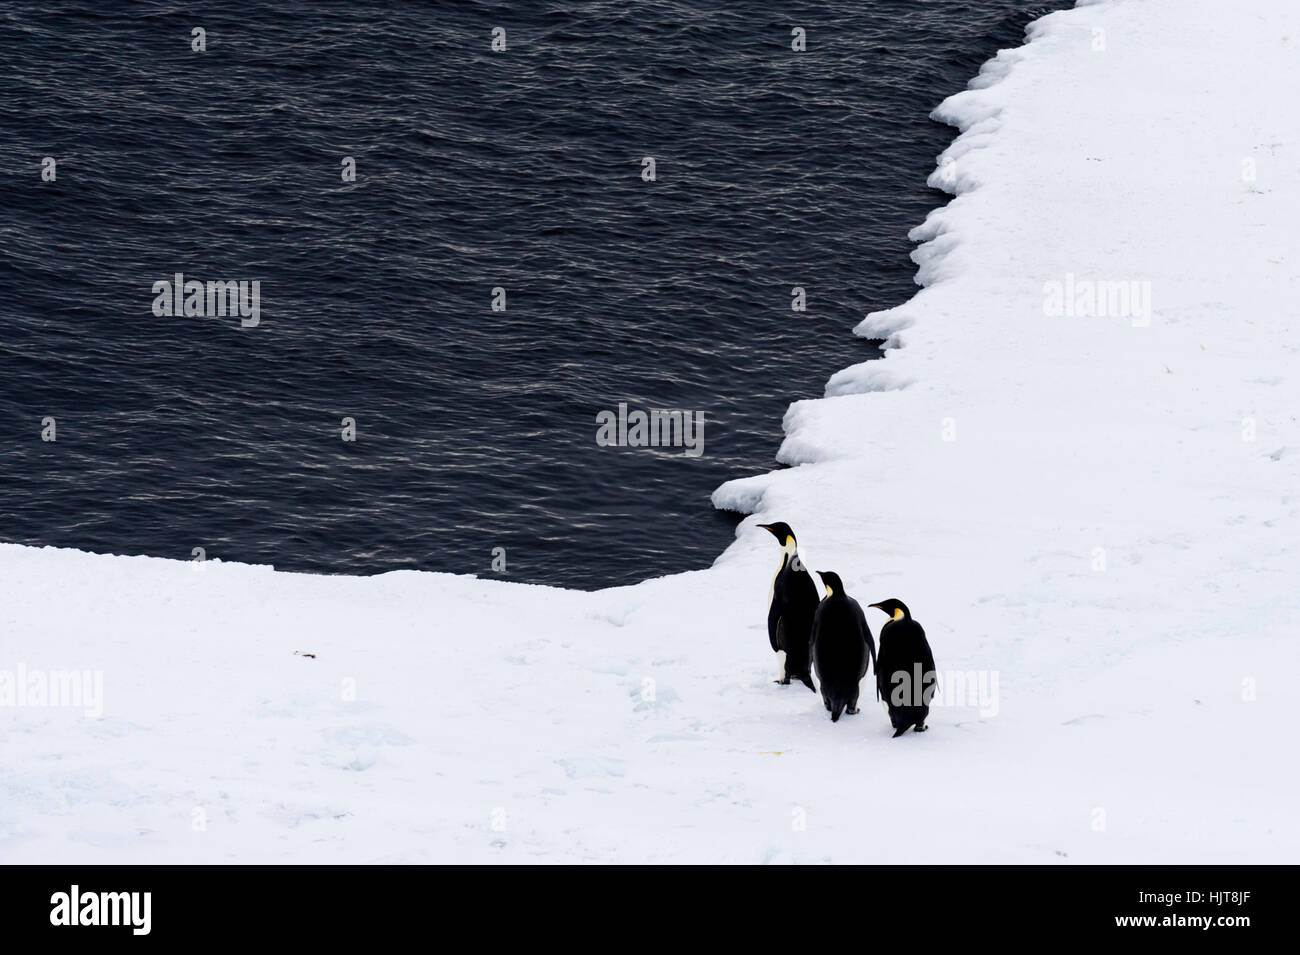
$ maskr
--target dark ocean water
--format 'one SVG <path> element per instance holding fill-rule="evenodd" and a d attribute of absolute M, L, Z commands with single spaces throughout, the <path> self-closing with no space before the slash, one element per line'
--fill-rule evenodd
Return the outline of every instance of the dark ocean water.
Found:
<path fill-rule="evenodd" d="M 737 516 L 713 512 L 708 495 L 723 480 L 772 469 L 788 402 L 819 395 L 832 372 L 878 353 L 850 331 L 866 312 L 899 304 L 915 291 L 906 232 L 943 198 L 923 183 L 953 132 L 926 115 L 999 48 L 1019 44 L 1027 21 L 1067 2 L 892 0 L 779 4 L 689 3 L 59 3 L 7 0 L 0 20 L 0 540 L 187 559 L 198 546 L 210 556 L 305 571 L 361 574 L 408 568 L 491 575 L 492 548 L 506 548 L 506 578 L 590 588 L 708 565 L 731 540 Z M 597 446 L 596 415 L 619 405 L 704 412 L 704 452 Z M 244 329 L 234 317 L 155 317 L 153 283 L 179 272 L 191 279 L 260 281 L 260 325 Z M 791 287 L 807 288 L 807 312 L 791 311 Z M 790 50 L 794 26 L 807 29 L 807 53 Z M 41 181 L 43 157 L 57 159 L 55 182 Z M 191 51 L 194 26 L 205 28 L 207 52 Z M 341 181 L 344 156 L 355 157 L 356 182 Z M 645 156 L 655 157 L 657 182 L 642 181 Z M 492 311 L 493 288 L 506 289 L 506 311 Z M 490 49 L 495 26 L 505 28 L 506 51 Z M 342 418 L 355 420 L 356 441 L 341 439 Z M 42 441 L 43 419 L 54 418 L 57 441 Z"/>

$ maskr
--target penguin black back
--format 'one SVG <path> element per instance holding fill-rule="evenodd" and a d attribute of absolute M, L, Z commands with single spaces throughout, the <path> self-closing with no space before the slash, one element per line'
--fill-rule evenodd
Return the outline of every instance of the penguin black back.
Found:
<path fill-rule="evenodd" d="M 769 640 L 773 650 L 785 654 L 780 684 L 789 684 L 791 677 L 799 678 L 810 689 L 815 690 L 810 671 L 809 644 L 813 620 L 820 598 L 812 577 L 799 559 L 795 535 L 789 525 L 782 521 L 768 525 L 758 525 L 770 532 L 782 546 L 782 560 L 774 578 L 769 598 L 768 619 Z"/>
<path fill-rule="evenodd" d="M 884 701 L 897 737 L 914 727 L 916 732 L 925 732 L 930 702 L 937 687 L 937 677 L 933 655 L 921 625 L 911 617 L 909 610 L 902 602 L 893 598 L 869 605 L 890 615 L 890 620 L 880 629 L 879 650 L 876 670 L 878 691 Z"/>
<path fill-rule="evenodd" d="M 875 644 L 861 606 L 846 593 L 839 574 L 823 570 L 820 575 L 827 594 L 817 607 L 811 633 L 811 658 L 826 709 L 830 712 L 832 721 L 837 722 L 842 712 L 857 714 L 861 680 L 867 675 L 869 662 L 875 660 Z"/>

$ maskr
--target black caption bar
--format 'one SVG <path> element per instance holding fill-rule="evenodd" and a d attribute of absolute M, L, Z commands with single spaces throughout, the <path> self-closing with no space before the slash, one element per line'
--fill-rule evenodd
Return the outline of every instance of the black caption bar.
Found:
<path fill-rule="evenodd" d="M 135 944 L 276 941 L 338 945 L 347 941 L 402 941 L 414 930 L 478 926 L 498 937 L 513 930 L 532 934 L 534 942 L 608 938 L 604 933 L 674 933 L 705 918 L 714 932 L 785 934 L 804 936 L 838 912 L 844 924 L 834 931 L 868 931 L 872 938 L 929 944 L 941 939 L 1029 940 L 1048 930 L 1072 938 L 1136 938 L 1181 944 L 1195 935 L 1227 943 L 1250 940 L 1253 932 L 1287 930 L 1291 915 L 1283 913 L 1294 877 L 1288 869 L 1255 867 L 945 867 L 919 866 L 860 867 L 850 872 L 812 869 L 797 876 L 802 904 L 787 928 L 769 893 L 790 884 L 791 874 L 686 868 L 597 873 L 578 867 L 541 873 L 534 869 L 403 867 L 11 867 L 1 870 L 0 914 L 6 941 L 60 942 Z"/>

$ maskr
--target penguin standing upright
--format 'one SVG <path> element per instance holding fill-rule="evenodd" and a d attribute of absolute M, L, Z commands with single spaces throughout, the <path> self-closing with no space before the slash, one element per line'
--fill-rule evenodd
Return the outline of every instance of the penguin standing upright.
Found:
<path fill-rule="evenodd" d="M 880 630 L 879 651 L 876 670 L 878 690 L 884 701 L 897 738 L 914 726 L 917 732 L 925 732 L 930 702 L 938 685 L 934 659 L 922 626 L 911 618 L 908 608 L 895 598 L 869 605 L 888 614 L 891 618 Z"/>
<path fill-rule="evenodd" d="M 811 658 L 826 709 L 830 712 L 832 722 L 838 721 L 843 710 L 856 715 L 861 681 L 867 675 L 869 659 L 874 664 L 876 655 L 874 641 L 861 606 L 846 593 L 839 575 L 833 572 L 821 571 L 819 575 L 826 589 L 826 595 L 817 606 L 811 632 Z"/>
<path fill-rule="evenodd" d="M 790 684 L 791 677 L 797 678 L 815 692 L 809 668 L 809 643 L 813 619 L 820 598 L 812 577 L 799 559 L 795 535 L 787 523 L 778 522 L 770 525 L 758 525 L 770 532 L 782 545 L 782 562 L 773 580 L 769 597 L 768 634 L 773 650 L 783 655 L 781 677 L 777 682 L 784 685 Z"/>

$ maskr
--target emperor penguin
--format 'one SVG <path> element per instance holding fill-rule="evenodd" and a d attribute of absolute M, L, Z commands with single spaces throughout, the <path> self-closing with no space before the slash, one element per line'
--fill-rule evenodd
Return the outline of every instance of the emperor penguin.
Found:
<path fill-rule="evenodd" d="M 857 714 L 861 682 L 868 672 L 869 662 L 874 665 L 876 656 L 875 643 L 862 609 L 858 602 L 848 595 L 838 574 L 820 570 L 819 575 L 827 593 L 816 608 L 811 633 L 811 658 L 826 709 L 830 712 L 832 722 L 837 722 L 843 712 Z"/>
<path fill-rule="evenodd" d="M 921 625 L 911 617 L 909 610 L 901 601 L 893 598 L 869 605 L 882 611 L 890 617 L 880 631 L 879 652 L 876 669 L 878 690 L 884 701 L 897 738 L 914 726 L 916 732 L 925 732 L 930 702 L 937 688 L 937 677 L 933 655 Z"/>
<path fill-rule="evenodd" d="M 773 579 L 769 596 L 768 633 L 772 649 L 781 656 L 782 665 L 779 683 L 787 686 L 794 676 L 815 692 L 809 665 L 809 644 L 813 620 L 820 598 L 812 577 L 799 558 L 794 531 L 784 522 L 758 525 L 770 532 L 781 545 L 781 563 Z"/>

